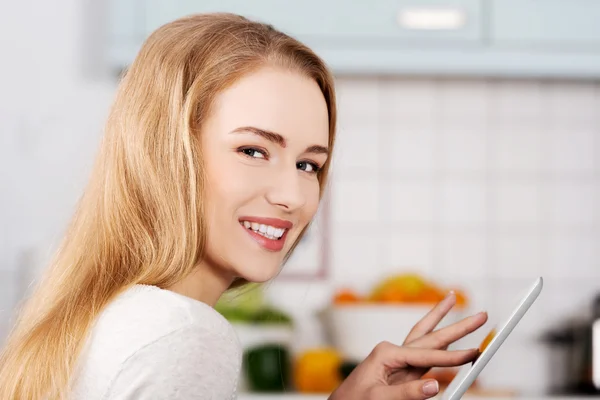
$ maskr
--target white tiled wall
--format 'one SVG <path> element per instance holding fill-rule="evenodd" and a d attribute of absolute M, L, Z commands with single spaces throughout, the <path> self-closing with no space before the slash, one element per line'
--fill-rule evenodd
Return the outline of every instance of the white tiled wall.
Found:
<path fill-rule="evenodd" d="M 347 284 L 363 291 L 386 274 L 414 269 L 444 285 L 465 286 L 472 300 L 472 311 L 488 310 L 491 325 L 505 319 L 520 295 L 535 277 L 543 275 L 547 284 L 539 300 L 483 374 L 486 383 L 500 387 L 511 387 L 528 393 L 544 391 L 552 385 L 553 371 L 543 367 L 551 355 L 538 338 L 546 329 L 575 314 L 586 314 L 596 293 L 600 293 L 600 226 L 599 221 L 600 179 L 600 84 L 581 82 L 382 78 L 339 77 L 340 130 L 332 184 L 332 251 L 331 280 L 310 285 L 313 292 L 319 292 L 326 303 L 333 288 Z M 293 311 L 298 307 L 289 291 L 283 301 L 282 291 L 296 284 L 278 283 L 271 288 L 273 298 Z M 519 360 L 519 369 L 515 368 L 516 354 L 531 355 Z M 481 335 L 475 335 L 468 344 L 478 345 Z"/>

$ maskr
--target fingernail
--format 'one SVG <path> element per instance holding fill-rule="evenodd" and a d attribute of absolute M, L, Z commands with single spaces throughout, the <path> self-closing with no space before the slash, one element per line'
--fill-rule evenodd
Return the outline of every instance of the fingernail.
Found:
<path fill-rule="evenodd" d="M 428 380 L 423 386 L 423 393 L 428 396 L 432 396 L 437 394 L 439 390 L 439 385 L 437 381 L 435 380 Z"/>
<path fill-rule="evenodd" d="M 444 299 L 444 301 L 446 301 L 455 295 L 455 293 L 452 289 L 451 291 L 449 291 L 446 295 Z"/>

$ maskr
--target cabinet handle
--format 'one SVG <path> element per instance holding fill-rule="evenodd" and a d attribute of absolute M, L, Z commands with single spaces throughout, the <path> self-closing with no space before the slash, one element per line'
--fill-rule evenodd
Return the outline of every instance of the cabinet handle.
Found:
<path fill-rule="evenodd" d="M 467 17 L 464 10 L 453 8 L 428 7 L 426 8 L 408 8 L 399 11 L 397 15 L 397 24 L 406 29 L 421 30 L 456 30 L 464 27 L 467 21 Z"/>

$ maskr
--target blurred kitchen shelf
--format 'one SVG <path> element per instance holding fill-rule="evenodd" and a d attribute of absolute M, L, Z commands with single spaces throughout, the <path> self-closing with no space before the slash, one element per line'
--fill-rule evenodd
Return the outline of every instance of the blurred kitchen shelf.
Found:
<path fill-rule="evenodd" d="M 186 15 L 219 11 L 237 13 L 253 19 L 266 22 L 306 43 L 324 59 L 336 74 L 457 75 L 538 78 L 545 77 L 595 79 L 600 76 L 600 1 L 578 0 L 430 0 L 399 0 L 378 2 L 376 7 L 367 1 L 327 0 L 288 1 L 283 7 L 281 0 L 206 0 L 200 1 L 178 0 L 110 0 L 107 40 L 108 57 L 112 68 L 120 70 L 129 66 L 146 37 L 161 25 Z"/>

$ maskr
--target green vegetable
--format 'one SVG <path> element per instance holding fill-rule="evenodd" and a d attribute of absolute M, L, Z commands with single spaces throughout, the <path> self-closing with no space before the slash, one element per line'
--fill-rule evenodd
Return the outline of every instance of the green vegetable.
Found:
<path fill-rule="evenodd" d="M 280 392 L 289 391 L 291 386 L 291 378 L 290 374 L 291 368 L 290 356 L 288 350 L 283 346 L 276 344 L 268 344 L 250 348 L 244 352 L 243 364 L 249 388 L 253 391 L 258 392 Z"/>
<path fill-rule="evenodd" d="M 262 287 L 254 283 L 250 283 L 242 287 L 226 291 L 221 297 L 215 306 L 215 309 L 220 312 L 224 310 L 239 309 L 249 313 L 255 312 L 262 308 L 265 304 Z"/>
<path fill-rule="evenodd" d="M 252 321 L 253 314 L 249 312 L 242 309 L 228 308 L 221 308 L 220 312 L 228 321 L 233 322 L 247 322 Z"/>
<path fill-rule="evenodd" d="M 281 311 L 267 305 L 264 299 L 262 287 L 257 284 L 248 284 L 246 286 L 226 292 L 219 300 L 215 306 L 215 310 L 220 313 L 231 322 L 262 324 L 279 324 L 290 325 L 292 321 L 291 317 Z"/>
<path fill-rule="evenodd" d="M 267 307 L 260 310 L 253 314 L 252 319 L 253 322 L 261 324 L 275 324 L 292 325 L 292 319 L 286 314 L 276 309 Z"/>

